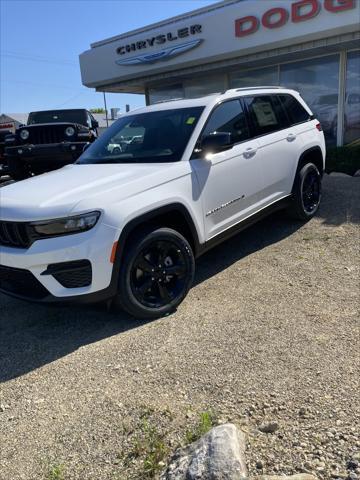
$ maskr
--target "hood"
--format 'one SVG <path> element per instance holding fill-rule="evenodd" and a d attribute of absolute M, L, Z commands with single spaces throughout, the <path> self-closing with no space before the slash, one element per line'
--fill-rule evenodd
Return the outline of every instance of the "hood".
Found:
<path fill-rule="evenodd" d="M 81 164 L 67 165 L 61 169 L 8 185 L 0 189 L 0 216 L 1 220 L 23 221 L 38 220 L 63 217 L 68 215 L 77 213 L 76 207 L 79 203 L 97 205 L 98 209 L 105 208 L 107 204 L 127 198 L 166 182 L 187 174 L 189 167 L 187 162 L 178 162 L 171 164 L 167 163 L 151 164 Z"/>

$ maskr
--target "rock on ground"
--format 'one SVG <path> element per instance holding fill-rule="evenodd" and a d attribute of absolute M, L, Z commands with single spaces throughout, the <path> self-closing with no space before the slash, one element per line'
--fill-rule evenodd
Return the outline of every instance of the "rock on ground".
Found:
<path fill-rule="evenodd" d="M 232 424 L 224 424 L 212 429 L 197 441 L 184 448 L 180 449 L 175 455 L 171 461 L 168 468 L 161 477 L 162 480 L 241 480 L 246 478 L 247 472 L 244 454 L 245 450 L 245 436 Z"/>

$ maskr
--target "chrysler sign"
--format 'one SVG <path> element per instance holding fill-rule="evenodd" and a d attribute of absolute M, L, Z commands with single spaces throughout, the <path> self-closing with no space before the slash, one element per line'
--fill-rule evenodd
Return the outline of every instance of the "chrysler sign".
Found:
<path fill-rule="evenodd" d="M 172 46 L 168 47 L 160 51 L 154 53 L 150 53 L 115 61 L 119 65 L 134 65 L 146 63 L 153 63 L 162 60 L 166 60 L 170 58 L 178 55 L 192 49 L 196 47 L 202 43 L 203 39 L 196 39 L 185 43 Z"/>
<path fill-rule="evenodd" d="M 199 39 L 190 40 L 180 44 L 170 45 L 173 41 L 180 39 L 184 39 L 191 36 L 196 35 L 202 32 L 202 25 L 197 24 L 187 27 L 178 29 L 176 32 L 170 32 L 158 35 L 142 40 L 117 47 L 116 52 L 120 55 L 133 52 L 138 52 L 141 54 L 124 59 L 120 59 L 115 62 L 119 65 L 134 65 L 146 63 L 154 63 L 161 60 L 165 60 L 178 55 L 194 48 L 201 44 L 203 40 Z M 159 51 L 153 52 L 145 51 L 157 45 L 164 45 L 169 44 L 169 46 Z"/>
<path fill-rule="evenodd" d="M 235 20 L 235 37 L 245 37 L 258 31 L 261 26 L 268 29 L 275 29 L 283 26 L 288 22 L 297 23 L 306 21 L 315 17 L 320 13 L 323 3 L 319 0 L 302 0 L 294 2 L 288 4 L 290 8 L 282 7 L 275 7 L 268 10 L 260 17 L 253 15 L 249 15 Z M 324 0 L 323 4 L 323 8 L 330 13 L 335 13 L 355 8 L 357 0 Z"/>

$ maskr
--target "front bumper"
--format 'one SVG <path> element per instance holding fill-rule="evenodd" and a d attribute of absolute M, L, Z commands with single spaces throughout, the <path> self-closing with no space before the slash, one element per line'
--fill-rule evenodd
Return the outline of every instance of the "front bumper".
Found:
<path fill-rule="evenodd" d="M 87 142 L 64 142 L 60 143 L 35 145 L 31 145 L 31 144 L 6 147 L 5 151 L 5 155 L 8 160 L 15 159 L 19 159 L 34 166 L 41 165 L 45 163 L 51 166 L 57 163 L 64 164 L 74 162 L 81 154 Z"/>
<path fill-rule="evenodd" d="M 113 264 L 110 260 L 113 245 L 119 238 L 119 230 L 100 223 L 87 232 L 47 239 L 36 240 L 28 249 L 0 246 L 0 291 L 9 295 L 29 300 L 44 302 L 72 302 L 97 301 L 111 297 L 116 293 L 117 283 L 117 277 L 114 273 Z M 80 277 L 83 286 L 73 288 Z M 90 264 L 90 278 L 88 264 Z"/>

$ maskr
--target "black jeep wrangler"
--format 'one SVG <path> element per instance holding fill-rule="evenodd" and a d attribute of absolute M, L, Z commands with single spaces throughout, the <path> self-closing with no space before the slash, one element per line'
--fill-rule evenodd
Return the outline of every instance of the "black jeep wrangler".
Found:
<path fill-rule="evenodd" d="M 5 150 L 5 157 L 7 161 L 9 174 L 14 180 L 20 180 L 38 174 L 57 169 L 69 163 L 74 163 L 83 151 L 85 145 L 96 140 L 98 123 L 86 109 L 69 109 L 67 110 L 57 110 L 33 112 L 29 114 L 27 125 L 20 126 L 14 134 L 6 137 Z"/>
<path fill-rule="evenodd" d="M 9 130 L 0 130 L 0 177 L 4 175 L 8 175 L 7 162 L 5 158 L 5 138 L 13 133 Z"/>

